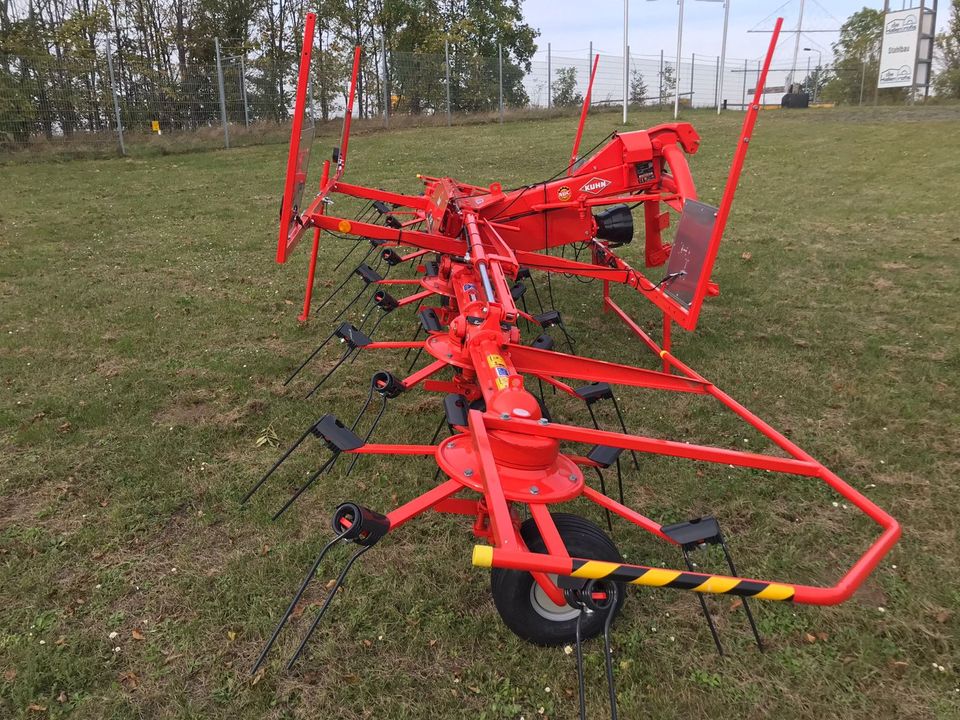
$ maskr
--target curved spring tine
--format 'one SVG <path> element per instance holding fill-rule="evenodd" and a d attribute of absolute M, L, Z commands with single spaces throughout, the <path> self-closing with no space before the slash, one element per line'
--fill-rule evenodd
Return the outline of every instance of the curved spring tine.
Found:
<path fill-rule="evenodd" d="M 339 456 L 340 452 L 335 452 L 307 481 L 304 485 L 297 490 L 294 494 L 274 515 L 272 520 L 277 520 L 323 473 L 331 468 Z"/>
<path fill-rule="evenodd" d="M 357 302 L 363 294 L 368 289 L 368 285 L 364 284 L 362 288 L 346 306 L 333 318 L 332 322 L 336 323 L 340 318 L 344 316 L 347 311 Z"/>
<path fill-rule="evenodd" d="M 600 468 L 596 467 L 595 466 L 595 470 L 600 481 L 600 487 L 602 495 L 606 495 L 605 480 Z M 609 510 L 605 508 L 606 517 L 608 525 L 608 529 L 612 532 L 612 521 L 611 516 Z"/>
<path fill-rule="evenodd" d="M 325 555 L 349 530 L 348 529 L 337 535 L 324 546 L 286 610 L 268 642 L 261 652 L 251 671 L 251 675 L 255 675 L 272 647 L 313 577 L 316 573 Z"/>
<path fill-rule="evenodd" d="M 327 344 L 334 336 L 338 328 L 335 327 L 334 331 L 312 352 L 290 376 L 284 381 L 283 386 L 288 385 L 303 369 Z"/>
<path fill-rule="evenodd" d="M 363 440 L 365 445 L 370 439 L 373 433 L 384 415 L 387 405 L 387 400 L 386 396 L 382 396 L 382 405 L 376 417 L 370 427 Z M 360 454 L 355 454 L 346 474 L 349 475 L 360 458 Z"/>
<path fill-rule="evenodd" d="M 314 423 L 299 438 L 274 464 L 267 472 L 246 494 L 242 499 L 240 505 L 245 504 L 249 499 L 266 481 L 292 453 L 313 431 L 316 427 L 318 423 Z"/>
<path fill-rule="evenodd" d="M 623 415 L 617 402 L 615 396 L 611 397 L 623 434 L 630 434 L 627 429 L 625 424 Z M 637 472 L 640 472 L 639 462 L 635 451 L 631 450 L 634 464 Z"/>
<path fill-rule="evenodd" d="M 610 641 L 610 629 L 617 600 L 616 595 L 618 591 L 615 585 L 611 585 L 609 592 L 613 594 L 610 607 L 604 625 L 604 639 L 605 665 L 611 714 L 611 720 L 618 720 L 616 692 Z"/>
<path fill-rule="evenodd" d="M 367 258 L 374 248 L 372 248 L 361 260 L 357 267 L 350 271 L 338 287 L 332 291 L 322 303 L 316 308 L 315 313 L 319 314 L 323 307 L 325 307 L 330 300 L 337 295 L 350 280 L 356 272 L 359 267 Z"/>
<path fill-rule="evenodd" d="M 585 691 L 585 686 L 581 631 L 581 620 L 585 611 L 582 605 L 577 618 L 575 629 L 576 647 L 576 663 L 578 678 L 579 700 L 579 716 L 580 720 L 586 720 Z"/>
<path fill-rule="evenodd" d="M 348 347 L 347 351 L 345 352 L 337 362 L 324 376 L 305 397 L 305 399 L 309 399 L 342 364 L 354 350 Z"/>
<path fill-rule="evenodd" d="M 350 255 L 361 245 L 362 238 L 357 240 L 353 245 L 341 259 L 334 268 L 332 272 L 336 272 L 340 268 Z"/>
<path fill-rule="evenodd" d="M 746 614 L 754 637 L 757 645 L 760 650 L 764 650 L 764 646 L 758 629 L 751 609 L 747 601 L 747 598 L 743 598 L 743 606 Z M 737 576 L 737 571 L 725 540 L 721 533 L 720 543 L 724 556 L 733 576 Z"/>
<path fill-rule="evenodd" d="M 368 545 L 357 550 L 344 567 L 327 596 L 318 614 L 293 655 L 286 666 L 288 671 L 292 668 L 302 653 L 306 645 L 319 624 L 332 600 L 342 584 L 347 574 L 357 559 L 374 546 Z"/>

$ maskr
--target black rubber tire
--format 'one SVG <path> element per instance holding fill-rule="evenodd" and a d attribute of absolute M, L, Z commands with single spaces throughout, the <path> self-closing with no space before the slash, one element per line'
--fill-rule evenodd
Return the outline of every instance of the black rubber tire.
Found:
<path fill-rule="evenodd" d="M 545 646 L 555 646 L 576 642 L 576 618 L 548 619 L 538 612 L 531 593 L 535 581 L 528 572 L 495 568 L 491 572 L 491 590 L 495 606 L 504 623 L 519 637 L 534 644 Z M 579 516 L 565 513 L 551 513 L 552 517 L 571 557 L 622 562 L 622 557 L 612 540 L 595 524 Z M 530 552 L 546 553 L 546 547 L 532 517 L 521 524 L 520 533 Z M 581 637 L 585 640 L 602 633 L 606 613 L 584 614 L 581 623 Z M 621 609 L 625 596 L 623 583 L 617 583 L 617 600 L 612 612 L 616 615 Z"/>

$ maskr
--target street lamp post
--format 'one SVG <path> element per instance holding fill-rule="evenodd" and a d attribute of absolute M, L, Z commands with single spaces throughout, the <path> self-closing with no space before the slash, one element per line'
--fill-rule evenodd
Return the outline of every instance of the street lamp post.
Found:
<path fill-rule="evenodd" d="M 820 75 L 823 71 L 822 58 L 822 52 L 818 49 L 806 47 L 802 49 L 806 52 L 816 52 L 818 55 L 818 59 L 816 83 L 814 87 L 814 95 L 813 102 L 816 102 L 819 91 Z"/>
<path fill-rule="evenodd" d="M 674 119 L 678 118 L 680 90 L 680 67 L 682 54 L 682 40 L 684 5 L 684 0 L 678 0 L 678 21 L 677 42 L 674 97 Z M 698 0 L 702 2 L 722 2 L 724 7 L 724 18 L 722 36 L 721 57 L 717 81 L 717 111 L 719 115 L 722 104 L 722 80 L 724 69 L 730 4 L 730 0 Z M 626 17 L 626 0 L 625 1 L 625 19 Z M 625 32 L 625 46 L 626 44 L 626 30 Z M 656 0 L 647 0 L 651 2 Z"/>

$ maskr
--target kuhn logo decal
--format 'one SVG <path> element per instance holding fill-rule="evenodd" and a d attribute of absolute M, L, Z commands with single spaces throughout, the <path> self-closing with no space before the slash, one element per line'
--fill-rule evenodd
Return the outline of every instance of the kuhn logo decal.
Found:
<path fill-rule="evenodd" d="M 581 191 L 593 194 L 597 194 L 610 185 L 612 181 L 600 178 L 594 177 L 586 183 L 580 188 Z"/>

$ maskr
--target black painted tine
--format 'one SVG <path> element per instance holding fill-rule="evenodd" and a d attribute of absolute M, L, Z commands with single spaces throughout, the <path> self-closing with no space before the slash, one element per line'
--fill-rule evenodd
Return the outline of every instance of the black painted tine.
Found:
<path fill-rule="evenodd" d="M 308 428 L 292 446 L 290 446 L 259 481 L 249 490 L 240 502 L 241 505 L 245 504 L 250 498 L 266 481 L 292 453 L 313 431 L 316 427 L 316 423 Z"/>
<path fill-rule="evenodd" d="M 611 604 L 604 625 L 604 639 L 605 665 L 611 715 L 611 720 L 618 720 L 618 715 L 615 682 L 613 671 L 612 653 L 610 637 L 610 629 L 614 615 L 614 611 L 617 600 L 617 589 L 615 585 L 611 584 L 611 589 L 607 592 L 611 592 Z"/>
<path fill-rule="evenodd" d="M 314 387 L 305 397 L 305 399 L 309 399 L 340 366 L 354 350 L 348 347 L 347 352 L 342 355 L 341 357 L 333 367 Z"/>
<path fill-rule="evenodd" d="M 286 610 L 268 642 L 261 652 L 251 671 L 251 675 L 255 675 L 272 647 L 313 577 L 314 577 L 325 555 L 349 530 L 337 535 L 324 546 Z"/>
<path fill-rule="evenodd" d="M 343 582 L 347 574 L 357 559 L 372 547 L 372 545 L 367 545 L 356 551 L 347 562 L 337 579 L 333 587 L 329 592 L 318 614 L 293 655 L 287 665 L 287 671 L 291 670 L 293 666 L 299 658 L 323 617 L 326 611 Z"/>
<path fill-rule="evenodd" d="M 531 271 L 529 280 L 532 287 L 540 309 L 540 313 L 544 313 L 544 308 L 538 291 L 536 283 L 534 281 L 532 271 Z"/>
<path fill-rule="evenodd" d="M 585 689 L 581 629 L 581 621 L 585 609 L 581 606 L 577 619 L 575 629 L 575 634 L 576 662 L 578 678 L 579 702 L 579 716 L 580 720 L 586 720 Z"/>
<path fill-rule="evenodd" d="M 611 398 L 621 427 L 624 434 L 629 434 L 625 424 L 624 418 L 620 409 L 619 405 L 616 400 L 615 396 L 611 391 Z M 631 455 L 632 455 L 635 467 L 638 473 L 640 472 L 639 462 L 635 451 L 631 450 Z"/>
<path fill-rule="evenodd" d="M 699 593 L 695 593 L 701 606 L 702 611 L 707 622 L 717 650 L 720 656 L 724 658 L 724 653 L 721 642 L 712 617 L 706 604 L 703 594 Z M 689 571 L 694 572 L 694 568 L 692 563 L 689 558 L 688 551 L 684 548 L 682 551 L 686 565 Z"/>
<path fill-rule="evenodd" d="M 760 650 L 764 650 L 764 646 L 751 609 L 746 597 L 743 597 L 743 606 L 756 642 Z M 721 536 L 720 544 L 732 576 L 736 577 L 738 574 L 732 558 L 732 556 L 725 541 Z"/>
<path fill-rule="evenodd" d="M 275 514 L 271 519 L 275 521 L 310 487 L 319 477 L 333 465 L 340 453 L 336 451 L 307 481 L 302 487 L 297 490 L 294 494 Z"/>
<path fill-rule="evenodd" d="M 282 386 L 288 385 L 303 369 L 326 345 L 334 336 L 338 328 L 335 328 L 334 330 L 301 364 L 285 381 Z"/>
<path fill-rule="evenodd" d="M 341 259 L 333 269 L 332 272 L 336 272 L 343 264 L 347 259 L 362 243 L 362 239 L 358 239 L 354 244 Z"/>
<path fill-rule="evenodd" d="M 386 396 L 382 396 L 382 405 L 377 415 L 365 436 L 363 441 L 365 445 L 370 439 L 373 433 L 380 422 L 385 412 L 387 405 L 387 400 Z M 360 458 L 360 454 L 355 454 L 346 474 L 349 475 Z"/>
<path fill-rule="evenodd" d="M 594 467 L 595 470 L 600 481 L 601 493 L 606 496 L 605 480 L 600 468 Z M 605 512 L 609 530 L 612 534 L 612 522 L 611 515 L 609 509 L 604 508 L 604 512 Z"/>
<path fill-rule="evenodd" d="M 369 287 L 365 284 L 353 299 L 333 318 L 332 322 L 336 322 L 358 301 L 363 294 Z"/>
<path fill-rule="evenodd" d="M 415 342 L 419 336 L 420 332 L 423 330 L 422 326 L 418 323 L 413 337 L 410 342 Z M 407 350 L 405 351 L 403 359 L 406 360 L 412 348 L 407 348 Z"/>

